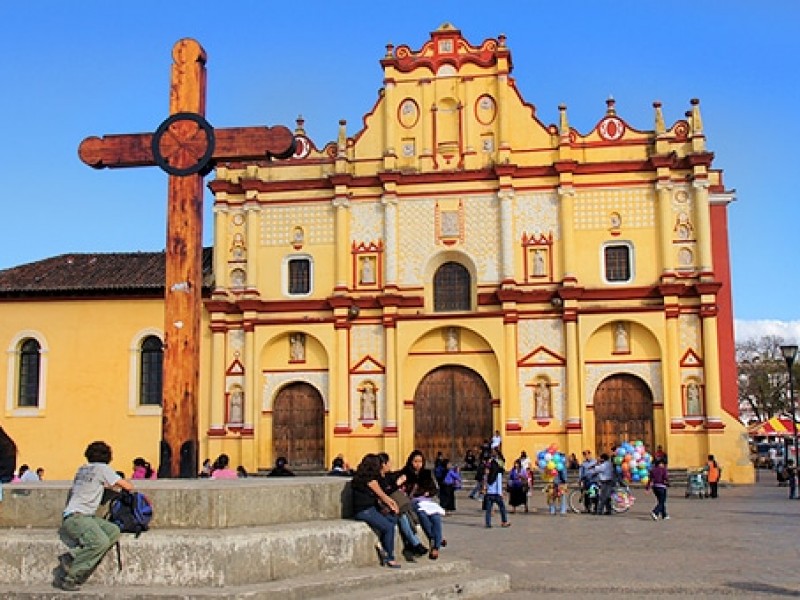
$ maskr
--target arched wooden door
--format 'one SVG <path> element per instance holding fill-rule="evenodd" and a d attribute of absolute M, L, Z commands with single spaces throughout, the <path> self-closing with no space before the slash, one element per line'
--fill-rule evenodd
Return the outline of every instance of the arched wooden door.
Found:
<path fill-rule="evenodd" d="M 309 384 L 299 382 L 287 385 L 278 393 L 273 406 L 273 459 L 282 456 L 286 457 L 291 468 L 304 469 L 324 469 L 324 405 L 318 390 Z"/>
<path fill-rule="evenodd" d="M 597 456 L 603 452 L 609 452 L 611 447 L 617 445 L 621 442 L 641 440 L 649 450 L 653 448 L 653 403 L 651 391 L 645 382 L 635 376 L 626 374 L 619 374 L 608 377 L 599 384 L 594 396 L 594 407 Z"/>
<path fill-rule="evenodd" d="M 421 450 L 431 462 L 439 451 L 456 462 L 461 462 L 467 449 L 478 445 L 492 436 L 492 402 L 488 387 L 480 375 L 470 369 L 459 366 L 444 366 L 431 371 L 420 382 L 414 395 L 415 448 Z"/>

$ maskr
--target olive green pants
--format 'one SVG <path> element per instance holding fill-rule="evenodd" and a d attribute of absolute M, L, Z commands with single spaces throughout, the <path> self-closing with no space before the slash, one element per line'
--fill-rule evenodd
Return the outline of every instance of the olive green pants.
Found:
<path fill-rule="evenodd" d="M 115 524 L 99 517 L 74 514 L 65 519 L 59 531 L 61 536 L 77 545 L 72 551 L 73 561 L 64 578 L 65 581 L 78 584 L 83 583 L 91 574 L 106 553 L 120 537 L 120 530 Z"/>

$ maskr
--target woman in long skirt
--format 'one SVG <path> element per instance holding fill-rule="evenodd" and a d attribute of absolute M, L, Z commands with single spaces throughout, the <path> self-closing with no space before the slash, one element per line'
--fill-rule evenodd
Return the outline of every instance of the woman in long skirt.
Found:
<path fill-rule="evenodd" d="M 514 463 L 514 465 L 509 474 L 508 485 L 510 512 L 515 513 L 518 506 L 524 506 L 525 512 L 528 512 L 527 495 L 527 475 L 522 466 L 521 462 L 518 458 Z"/>

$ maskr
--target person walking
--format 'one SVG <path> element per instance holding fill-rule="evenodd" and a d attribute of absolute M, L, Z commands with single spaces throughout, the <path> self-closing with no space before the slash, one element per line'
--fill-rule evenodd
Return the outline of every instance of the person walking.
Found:
<path fill-rule="evenodd" d="M 710 489 L 710 498 L 718 498 L 718 485 L 721 475 L 721 470 L 713 454 L 709 454 L 705 470 L 707 474 L 707 479 Z"/>
<path fill-rule="evenodd" d="M 95 441 L 88 446 L 85 452 L 87 463 L 78 469 L 69 492 L 59 533 L 62 538 L 75 545 L 75 549 L 59 556 L 61 576 L 56 578 L 55 585 L 66 591 L 78 591 L 82 583 L 88 578 L 107 552 L 117 541 L 120 535 L 120 528 L 110 521 L 95 515 L 103 497 L 104 489 L 121 489 L 130 492 L 134 490 L 133 484 L 123 478 L 109 466 L 112 458 L 112 450 L 105 442 Z"/>
<path fill-rule="evenodd" d="M 789 499 L 797 499 L 797 495 L 798 471 L 793 459 L 788 459 L 786 469 L 787 473 L 787 477 L 789 488 Z"/>
<path fill-rule="evenodd" d="M 657 503 L 650 516 L 656 521 L 660 516 L 664 521 L 669 519 L 666 508 L 667 493 L 667 489 L 669 485 L 668 471 L 663 458 L 657 458 L 651 471 L 649 480 L 646 486 L 646 490 L 652 490 L 656 498 Z"/>
<path fill-rule="evenodd" d="M 502 527 L 509 527 L 510 523 L 507 516 L 506 507 L 503 497 L 503 475 L 504 469 L 498 458 L 499 454 L 496 448 L 492 450 L 492 457 L 484 468 L 485 480 L 485 485 L 483 505 L 485 513 L 485 528 L 492 528 L 491 520 L 493 505 L 497 505 L 500 511 Z"/>

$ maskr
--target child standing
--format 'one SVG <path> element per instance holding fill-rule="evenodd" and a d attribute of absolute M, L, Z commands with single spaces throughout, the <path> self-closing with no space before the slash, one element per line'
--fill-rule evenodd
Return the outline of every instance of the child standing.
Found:
<path fill-rule="evenodd" d="M 550 515 L 560 514 L 567 515 L 567 477 L 565 468 L 554 469 L 553 480 L 546 486 L 545 491 L 547 495 L 547 502 Z"/>

